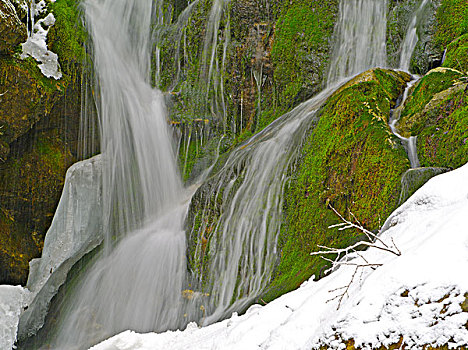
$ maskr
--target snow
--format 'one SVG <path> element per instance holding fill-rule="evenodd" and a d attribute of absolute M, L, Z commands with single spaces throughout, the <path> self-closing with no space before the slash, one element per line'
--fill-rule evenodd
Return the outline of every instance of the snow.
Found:
<path fill-rule="evenodd" d="M 35 16 L 42 15 L 46 12 L 46 4 L 44 0 L 42 0 L 37 3 L 33 0 L 31 5 L 32 7 L 30 20 L 33 28 L 32 32 L 28 32 L 28 38 L 26 42 L 22 44 L 22 51 L 21 58 L 24 59 L 29 56 L 33 57 L 39 63 L 39 67 L 43 75 L 49 78 L 51 77 L 57 80 L 61 78 L 62 75 L 58 61 L 58 55 L 49 50 L 48 50 L 46 41 L 49 28 L 55 24 L 55 16 L 51 13 L 35 22 Z"/>
<path fill-rule="evenodd" d="M 461 308 L 468 291 L 468 229 L 466 219 L 468 212 L 468 164 L 458 169 L 435 177 L 427 183 L 389 217 L 383 227 L 380 239 L 392 246 L 392 240 L 401 252 L 400 256 L 375 248 L 347 255 L 347 263 L 328 276 L 316 282 L 311 279 L 296 290 L 281 297 L 265 306 L 254 305 L 242 317 L 234 313 L 230 319 L 201 328 L 192 323 L 183 331 L 170 331 L 160 334 L 150 333 L 142 335 L 128 330 L 93 347 L 93 350 L 200 349 L 305 349 L 318 348 L 325 345 L 332 349 L 345 349 L 344 340 L 354 339 L 356 346 L 367 349 L 398 343 L 402 338 L 407 348 L 419 349 L 428 344 L 435 346 L 446 344 L 451 348 L 468 344 L 468 313 Z M 357 267 L 351 264 L 363 264 L 365 261 L 382 266 L 358 268 L 353 281 L 352 277 Z M 339 297 L 351 280 L 351 284 L 338 309 Z"/>
<path fill-rule="evenodd" d="M 25 289 L 19 286 L 0 285 L 0 349 L 11 349 L 16 339 L 16 335 L 19 317 L 22 310 L 26 305 L 29 298 L 29 292 Z"/>

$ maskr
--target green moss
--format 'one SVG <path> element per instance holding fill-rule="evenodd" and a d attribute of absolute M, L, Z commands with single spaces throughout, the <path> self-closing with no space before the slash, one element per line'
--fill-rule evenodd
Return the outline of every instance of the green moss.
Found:
<path fill-rule="evenodd" d="M 464 88 L 450 95 L 425 113 L 426 117 L 426 126 L 418 136 L 418 153 L 422 166 L 437 166 L 455 168 L 459 167 L 468 162 L 468 100 L 467 83 Z"/>
<path fill-rule="evenodd" d="M 304 148 L 302 158 L 285 193 L 287 222 L 279 242 L 281 249 L 281 260 L 272 284 L 264 300 L 270 300 L 285 292 L 293 289 L 314 273 L 317 277 L 324 264 L 323 260 L 310 256 L 310 252 L 316 251 L 319 244 L 335 247 L 344 247 L 361 238 L 361 233 L 357 231 L 338 231 L 327 227 L 339 221 L 335 214 L 327 207 L 331 205 L 348 218 L 351 211 L 368 229 L 377 230 L 382 222 L 398 204 L 401 174 L 410 166 L 405 151 L 397 145 L 395 138 L 390 132 L 386 120 L 395 101 L 404 88 L 407 76 L 402 77 L 390 71 L 377 69 L 363 74 L 346 85 L 330 98 L 320 112 L 320 120 L 311 133 Z"/>
<path fill-rule="evenodd" d="M 416 85 L 410 94 L 405 103 L 404 109 L 401 114 L 400 121 L 398 125 L 399 130 L 405 137 L 409 134 L 415 135 L 420 131 L 416 129 L 421 125 L 421 121 L 418 122 L 421 116 L 421 112 L 434 95 L 453 86 L 458 82 L 462 74 L 458 71 L 447 68 L 436 68 L 424 76 Z"/>
<path fill-rule="evenodd" d="M 56 21 L 49 31 L 48 40 L 50 50 L 58 55 L 63 73 L 68 74 L 72 74 L 83 61 L 85 57 L 84 45 L 87 35 L 81 20 L 81 15 L 78 7 L 80 2 L 79 0 L 62 0 L 49 3 L 49 10 L 54 14 Z"/>
<path fill-rule="evenodd" d="M 442 66 L 456 69 L 464 72 L 468 72 L 468 33 L 460 37 L 449 44 L 447 48 L 445 61 Z"/>
<path fill-rule="evenodd" d="M 323 80 L 328 59 L 328 53 L 330 45 L 330 39 L 332 35 L 337 11 L 337 2 L 309 1 L 302 0 L 293 2 L 287 1 L 282 12 L 277 21 L 271 57 L 274 67 L 274 78 L 278 105 L 290 107 L 310 96 L 299 96 L 302 89 L 312 83 L 318 84 L 315 89 L 320 88 L 320 84 Z M 309 71 L 320 77 L 315 81 L 311 81 Z"/>
<path fill-rule="evenodd" d="M 451 42 L 456 38 L 464 34 L 468 33 L 468 2 L 465 0 L 442 0 L 441 4 L 437 10 L 436 15 L 438 26 L 434 40 L 435 44 L 440 46 L 442 50 Z"/>

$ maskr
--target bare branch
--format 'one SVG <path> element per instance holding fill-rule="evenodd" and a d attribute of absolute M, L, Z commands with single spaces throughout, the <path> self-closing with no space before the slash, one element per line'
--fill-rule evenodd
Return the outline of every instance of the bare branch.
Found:
<path fill-rule="evenodd" d="M 393 254 L 397 256 L 401 256 L 401 252 L 396 245 L 392 237 L 391 244 L 386 244 L 382 239 L 372 232 L 363 227 L 361 223 L 351 211 L 350 214 L 356 223 L 346 220 L 336 209 L 329 205 L 333 211 L 343 222 L 329 226 L 329 228 L 336 228 L 340 231 L 350 228 L 354 228 L 364 233 L 369 241 L 359 241 L 346 248 L 334 248 L 326 246 L 318 245 L 321 251 L 309 253 L 312 255 L 319 255 L 320 258 L 332 264 L 331 270 L 343 266 L 354 266 L 355 268 L 348 284 L 345 286 L 330 290 L 329 293 L 338 292 L 338 294 L 325 302 L 328 302 L 338 299 L 338 304 L 337 309 L 339 309 L 352 284 L 355 281 L 358 271 L 361 270 L 359 281 L 362 282 L 365 267 L 374 270 L 383 265 L 380 263 L 371 263 L 363 255 L 358 252 L 358 248 L 366 247 L 379 249 Z M 332 259 L 324 256 L 335 253 L 336 257 Z M 364 262 L 354 262 L 356 254 L 360 259 Z M 351 257 L 352 252 L 355 254 Z"/>

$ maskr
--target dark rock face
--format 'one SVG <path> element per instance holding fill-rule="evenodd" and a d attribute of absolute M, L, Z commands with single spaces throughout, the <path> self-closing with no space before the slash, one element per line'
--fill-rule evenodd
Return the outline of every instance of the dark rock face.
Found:
<path fill-rule="evenodd" d="M 0 59 L 0 77 L 2 93 L 0 97 L 0 126 L 2 126 L 0 137 L 0 143 L 7 145 L 25 134 L 40 120 L 51 111 L 52 106 L 63 92 L 63 83 L 57 83 L 49 82 L 45 77 L 41 77 L 39 71 L 31 59 L 23 61 L 13 58 L 8 57 Z M 4 150 L 0 155 L 0 157 L 4 162 L 8 156 L 8 149 L 6 146 Z"/>
<path fill-rule="evenodd" d="M 442 59 L 444 49 L 435 43 L 434 38 L 438 24 L 436 17 L 436 13 L 440 5 L 441 0 L 428 1 L 429 2 L 421 13 L 419 14 L 417 24 L 417 32 L 419 40 L 414 51 L 410 66 L 410 71 L 417 74 L 424 74 L 429 70 L 439 65 Z M 398 67 L 400 58 L 402 44 L 414 13 L 422 3 L 417 0 L 391 0 L 389 4 L 387 31 L 387 48 L 388 62 L 391 67 Z"/>
<path fill-rule="evenodd" d="M 78 142 L 80 124 L 81 94 L 80 88 L 81 79 L 77 72 L 82 71 L 77 65 L 66 64 L 67 74 L 58 81 L 44 77 L 32 58 L 20 60 L 14 52 L 19 50 L 19 44 L 26 40 L 26 26 L 22 24 L 9 0 L 2 0 L 0 4 L 0 11 L 3 16 L 8 9 L 7 21 L 0 22 L 0 213 L 0 284 L 25 284 L 28 272 L 28 262 L 41 254 L 45 234 L 50 224 L 61 193 L 66 169 L 79 157 Z M 63 63 L 68 63 L 67 56 L 58 54 Z M 56 14 L 58 24 L 67 20 Z M 77 57 L 69 57 L 74 62 Z M 61 2 L 62 8 L 67 5 Z"/>
<path fill-rule="evenodd" d="M 26 27 L 20 20 L 12 3 L 8 0 L 1 0 L 0 3 L 0 53 L 12 53 L 16 46 L 25 41 L 27 37 Z"/>
<path fill-rule="evenodd" d="M 422 14 L 422 19 L 417 28 L 419 39 L 414 51 L 410 66 L 410 71 L 419 74 L 424 74 L 430 70 L 440 65 L 442 60 L 444 50 L 434 43 L 434 38 L 437 28 L 436 14 L 440 1 L 431 1 Z"/>

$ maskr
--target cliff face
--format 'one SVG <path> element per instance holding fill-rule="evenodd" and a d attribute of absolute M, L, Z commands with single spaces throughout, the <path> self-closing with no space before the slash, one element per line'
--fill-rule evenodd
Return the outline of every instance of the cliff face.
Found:
<path fill-rule="evenodd" d="M 46 230 L 50 224 L 61 193 L 66 169 L 78 159 L 78 134 L 81 103 L 80 99 L 82 44 L 77 45 L 80 40 L 75 4 L 73 1 L 62 1 L 55 3 L 48 3 L 49 11 L 54 11 L 56 18 L 56 27 L 49 30 L 48 45 L 59 54 L 63 77 L 57 80 L 43 76 L 33 58 L 20 59 L 21 43 L 27 41 L 27 14 L 17 1 L 13 3 L 8 0 L 1 0 L 0 10 L 9 21 L 1 21 L 0 62 L 0 241 L 0 283 L 22 284 L 26 282 L 29 260 L 40 255 Z"/>

